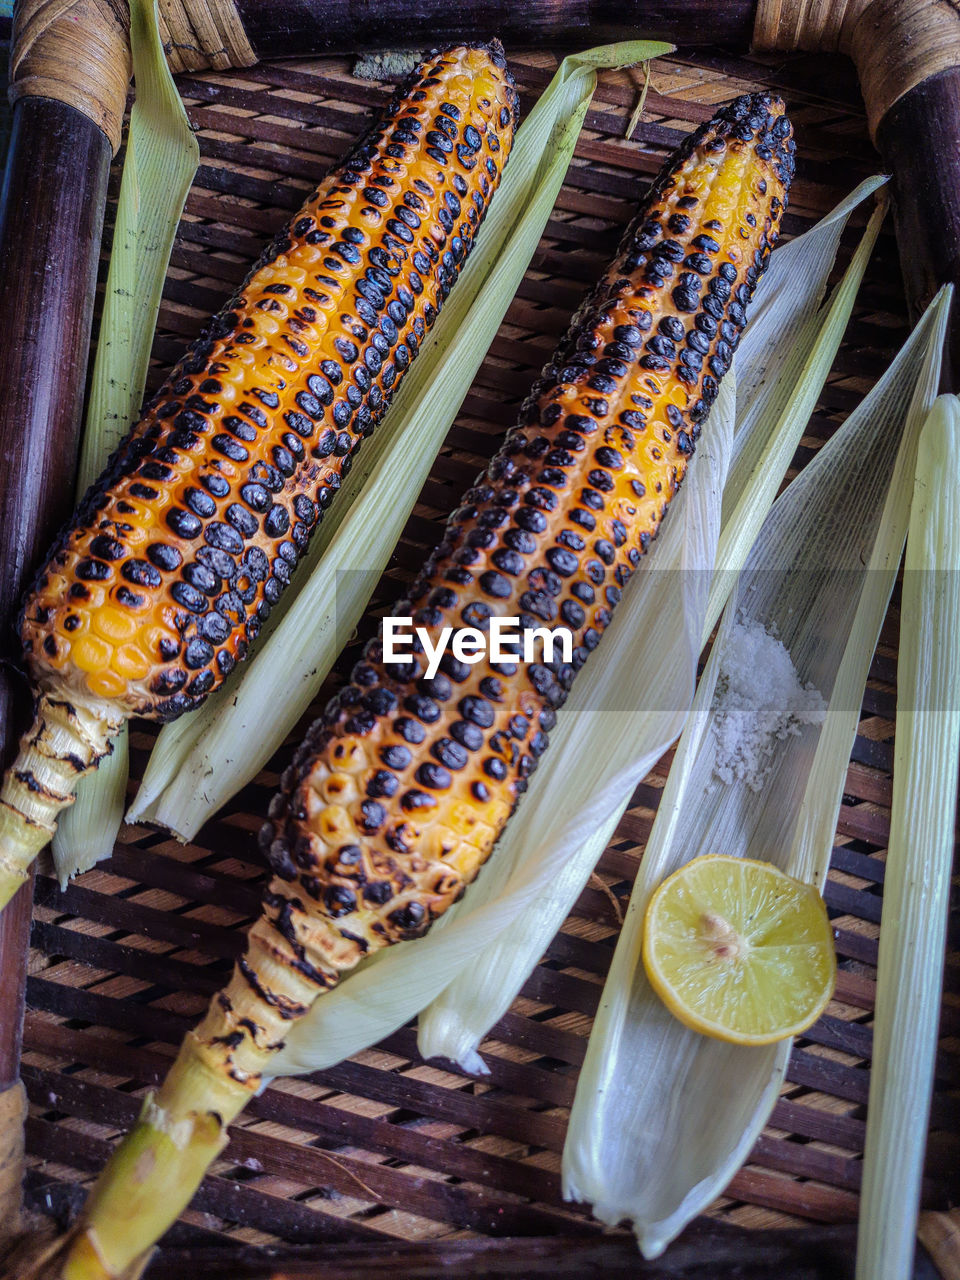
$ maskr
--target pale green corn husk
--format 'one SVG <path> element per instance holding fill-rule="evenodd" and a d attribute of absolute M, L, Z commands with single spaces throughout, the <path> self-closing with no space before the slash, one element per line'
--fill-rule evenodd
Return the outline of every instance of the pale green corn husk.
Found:
<path fill-rule="evenodd" d="M 314 699 L 344 643 L 360 619 L 379 576 L 387 564 L 438 451 L 534 253 L 569 164 L 595 86 L 597 68 L 628 65 L 660 55 L 672 47 L 661 43 L 638 41 L 602 47 L 566 58 L 519 132 L 503 178 L 473 252 L 418 359 L 404 381 L 383 424 L 361 454 L 351 482 L 325 518 L 310 550 L 310 568 L 301 570 L 268 631 L 257 652 L 207 705 L 163 730 L 129 815 L 131 820 L 152 819 L 186 840 L 231 796 L 258 773 Z"/>
<path fill-rule="evenodd" d="M 464 974 L 421 1021 L 421 1052 L 457 1058 L 472 1070 L 484 1070 L 475 1047 L 527 976 L 577 896 L 634 786 L 679 732 L 692 699 L 696 663 L 720 521 L 720 498 L 732 445 L 733 381 L 729 375 L 700 442 L 698 453 L 653 551 L 629 584 L 600 649 L 579 676 L 528 793 L 475 886 L 423 939 L 395 946 L 369 962 L 322 1001 L 291 1032 L 278 1063 L 278 1074 L 319 1069 L 380 1039 L 422 1009 L 458 976 Z M 809 293 L 791 284 L 789 310 L 767 306 L 768 339 L 783 331 L 794 340 L 819 302 L 850 201 L 836 219 L 827 219 L 805 237 L 812 258 L 794 257 Z M 755 376 L 748 362 L 755 396 L 744 408 L 749 430 L 771 430 L 773 423 L 754 411 L 757 401 L 778 393 L 780 363 L 793 350 L 789 342 L 777 344 L 775 357 L 766 341 L 755 344 L 753 359 L 764 359 L 767 377 Z M 874 220 L 850 267 L 847 281 L 821 317 L 837 346 L 879 224 Z M 877 185 L 876 180 L 859 191 L 861 200 Z"/>
<path fill-rule="evenodd" d="M 629 622 L 630 648 L 620 655 L 605 643 L 592 662 L 603 664 L 619 695 L 625 730 L 618 740 L 602 717 L 578 709 L 599 705 L 589 683 L 574 691 L 526 801 L 497 848 L 497 875 L 486 875 L 472 892 L 478 904 L 498 894 L 498 878 L 520 858 L 562 859 L 549 889 L 524 916 L 522 930 L 508 927 L 420 1014 L 419 1047 L 423 1057 L 445 1056 L 476 1073 L 485 1069 L 476 1048 L 509 1006 L 575 903 L 628 804 L 636 786 L 679 733 L 693 697 L 692 669 L 768 509 L 831 367 L 885 211 L 885 199 L 875 211 L 844 278 L 828 306 L 817 309 L 848 213 L 884 180 L 869 179 L 810 232 L 775 252 L 735 360 L 737 379 L 735 435 L 728 441 L 713 410 L 705 434 L 714 480 L 705 491 L 706 512 L 680 502 L 671 513 L 639 588 L 629 587 L 625 598 L 638 603 Z M 647 659 L 664 635 L 674 663 L 665 671 Z M 668 688 L 675 714 L 669 722 L 652 710 L 661 689 Z M 695 575 L 710 594 L 676 588 L 678 569 L 685 579 Z M 603 779 L 601 787 L 582 768 L 583 759 L 597 759 Z M 680 558 L 664 555 L 676 534 L 688 539 Z M 546 802 L 543 773 L 560 781 L 554 798 Z M 576 830 L 595 832 L 578 848 Z M 698 491 L 700 459 L 690 471 Z M 682 535 L 677 524 L 694 524 Z"/>
<path fill-rule="evenodd" d="M 897 688 L 896 734 L 891 825 L 885 868 L 872 1060 L 856 1268 L 857 1280 L 900 1280 L 912 1267 L 937 1042 L 954 838 L 960 745 L 960 402 L 955 395 L 938 398 L 920 436 L 903 580 Z"/>
<path fill-rule="evenodd" d="M 859 717 L 862 692 L 906 537 L 918 436 L 936 391 L 950 291 L 942 291 L 879 384 L 772 507 L 732 594 L 669 774 L 600 1005 L 577 1090 L 564 1153 L 564 1185 L 567 1196 L 592 1202 L 596 1216 L 609 1223 L 630 1219 L 644 1255 L 656 1257 L 683 1227 L 723 1190 L 757 1139 L 780 1092 L 791 1042 L 760 1048 L 731 1045 L 693 1033 L 670 1014 L 648 985 L 640 958 L 643 914 L 652 889 L 685 862 L 701 854 L 719 852 L 771 861 L 791 875 L 821 886 L 826 876 L 849 756 Z M 758 793 L 743 782 L 721 785 L 713 777 L 714 746 L 710 729 L 719 657 L 737 618 L 760 621 L 786 645 L 801 682 L 811 682 L 828 702 L 827 719 L 777 743 L 769 775 Z"/>
<path fill-rule="evenodd" d="M 881 175 L 867 179 L 810 231 L 773 253 L 767 273 L 758 289 L 754 309 L 736 355 L 740 379 L 734 449 L 723 495 L 722 528 L 703 636 L 704 644 L 714 628 L 733 581 L 757 535 L 805 429 L 835 357 L 888 203 L 885 190 L 878 198 L 878 204 L 851 265 L 831 301 L 831 311 L 817 311 L 811 300 L 822 296 L 849 213 L 888 180 Z M 772 378 L 767 350 L 775 347 L 781 358 Z"/>
<path fill-rule="evenodd" d="M 168 67 L 159 36 L 155 0 L 131 0 L 131 45 L 136 94 L 130 120 L 100 332 L 92 377 L 78 477 L 78 493 L 83 493 L 98 475 L 139 414 L 165 276 L 178 222 L 199 160 L 199 149 Z M 62 886 L 69 876 L 110 855 L 123 818 L 128 767 L 127 731 L 125 726 L 97 771 L 81 779 L 75 804 L 63 814 L 51 845 L 55 866 Z"/>

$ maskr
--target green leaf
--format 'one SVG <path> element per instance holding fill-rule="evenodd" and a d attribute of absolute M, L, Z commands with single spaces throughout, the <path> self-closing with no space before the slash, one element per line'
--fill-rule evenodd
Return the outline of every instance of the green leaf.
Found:
<path fill-rule="evenodd" d="M 857 1280 L 898 1280 L 912 1269 L 938 1034 L 955 829 L 960 741 L 960 400 L 945 395 L 936 401 L 920 436 L 903 580 L 897 683 L 896 731 L 891 824 L 885 867 L 872 1057 L 856 1268 Z"/>
<path fill-rule="evenodd" d="M 199 160 L 199 149 L 166 62 L 159 34 L 154 0 L 131 0 L 131 44 L 136 96 L 131 113 L 100 332 L 92 377 L 77 485 L 80 494 L 99 476 L 109 456 L 139 416 L 162 289 L 177 225 Z M 52 846 L 55 867 L 63 885 L 68 877 L 110 856 L 122 820 L 128 765 L 127 731 L 125 726 L 97 771 L 80 780 L 75 805 L 63 813 Z"/>

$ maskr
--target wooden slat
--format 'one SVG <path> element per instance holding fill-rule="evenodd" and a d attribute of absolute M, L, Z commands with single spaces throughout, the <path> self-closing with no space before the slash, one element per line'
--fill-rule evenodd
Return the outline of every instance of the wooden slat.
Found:
<path fill-rule="evenodd" d="M 361 1223 L 342 1219 L 286 1197 L 261 1192 L 240 1182 L 208 1176 L 201 1185 L 192 1203 L 194 1210 L 213 1215 L 222 1222 L 254 1228 L 293 1242 L 330 1242 L 380 1239 L 382 1234 Z M 53 1123 L 31 1116 L 26 1125 L 28 1148 L 34 1156 L 92 1174 L 104 1165 L 113 1145 L 86 1134 L 81 1135 L 66 1125 Z"/>
<path fill-rule="evenodd" d="M 250 1127 L 235 1127 L 225 1164 L 248 1165 L 253 1172 L 277 1176 L 306 1188 L 330 1191 L 372 1205 L 385 1205 L 489 1235 L 547 1234 L 584 1215 L 526 1205 L 501 1185 L 491 1191 L 460 1181 L 454 1184 L 440 1178 L 419 1176 L 384 1164 L 360 1160 L 338 1149 L 336 1157 L 312 1146 L 291 1142 Z M 143 1101 L 131 1095 L 71 1077 L 25 1068 L 24 1083 L 31 1101 L 43 1109 L 60 1112 L 113 1129 L 128 1129 L 136 1121 Z M 246 1181 L 229 1188 L 242 1198 L 257 1183 Z M 557 1177 L 552 1178 L 553 1200 L 562 1205 Z M 580 1224 L 580 1230 L 598 1230 L 590 1224 Z"/>

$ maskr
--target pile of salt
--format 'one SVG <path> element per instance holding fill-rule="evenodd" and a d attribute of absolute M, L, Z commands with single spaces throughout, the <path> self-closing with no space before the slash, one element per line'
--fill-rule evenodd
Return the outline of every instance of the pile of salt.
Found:
<path fill-rule="evenodd" d="M 750 620 L 734 624 L 719 660 L 719 672 L 713 704 L 712 732 L 715 742 L 714 776 L 726 785 L 741 779 L 752 791 L 759 791 L 772 762 L 775 742 L 800 733 L 800 726 L 823 723 L 827 704 L 813 685 L 802 686 L 786 647 L 759 622 Z"/>

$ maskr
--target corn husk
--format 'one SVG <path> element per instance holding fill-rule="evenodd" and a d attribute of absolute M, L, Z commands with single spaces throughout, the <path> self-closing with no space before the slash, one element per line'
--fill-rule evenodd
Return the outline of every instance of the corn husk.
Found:
<path fill-rule="evenodd" d="M 668 52 L 671 45 L 638 41 L 602 47 L 567 57 L 519 132 L 500 188 L 491 205 L 478 242 L 417 361 L 405 379 L 383 424 L 361 455 L 351 483 L 327 515 L 294 588 L 253 659 L 237 669 L 236 678 L 204 707 L 163 730 L 129 815 L 131 821 L 150 819 L 188 840 L 217 809 L 260 770 L 316 696 L 343 645 L 363 613 L 378 578 L 386 566 L 444 438 L 513 297 L 539 241 L 572 156 L 601 67 L 624 66 Z"/>
<path fill-rule="evenodd" d="M 649 987 L 640 959 L 643 914 L 652 889 L 681 865 L 700 854 L 721 852 L 773 862 L 789 874 L 821 887 L 826 876 L 849 756 L 856 731 L 863 688 L 902 553 L 909 515 L 917 440 L 937 387 L 949 294 L 942 290 L 880 383 L 774 505 L 738 579 L 673 762 L 600 1004 L 571 1115 L 563 1162 L 565 1194 L 592 1203 L 595 1215 L 608 1223 L 630 1219 L 645 1257 L 656 1257 L 683 1227 L 723 1190 L 758 1138 L 780 1091 L 791 1047 L 790 1041 L 762 1048 L 737 1046 L 700 1036 L 673 1018 Z M 736 619 L 759 621 L 785 644 L 802 683 L 812 683 L 828 702 L 826 718 L 777 743 L 769 775 L 758 793 L 745 782 L 716 783 L 711 709 L 720 657 Z"/>
<path fill-rule="evenodd" d="M 136 93 L 130 119 L 100 331 L 90 389 L 78 477 L 78 494 L 82 494 L 98 475 L 140 411 L 155 327 L 169 258 L 182 209 L 199 161 L 199 149 L 168 67 L 159 36 L 155 0 L 131 0 L 131 44 Z M 61 886 L 72 875 L 111 855 L 122 819 L 128 771 L 128 734 L 125 727 L 97 771 L 81 779 L 75 804 L 62 815 L 51 847 Z"/>
<path fill-rule="evenodd" d="M 736 355 L 740 379 L 734 447 L 723 495 L 722 527 L 703 635 L 704 644 L 714 628 L 733 581 L 757 535 L 802 436 L 838 350 L 869 257 L 889 203 L 885 189 L 879 192 L 877 206 L 850 266 L 832 300 L 829 313 L 816 308 L 825 288 L 849 214 L 888 180 L 878 175 L 865 180 L 815 227 L 775 252 L 755 300 L 756 305 Z M 775 346 L 780 356 L 772 377 L 767 351 Z"/>
<path fill-rule="evenodd" d="M 484 1068 L 475 1047 L 526 978 L 576 898 L 636 784 L 679 733 L 692 700 L 697 657 L 720 526 L 720 502 L 733 440 L 734 394 L 729 376 L 705 429 L 696 458 L 652 552 L 628 586 L 600 649 L 580 674 L 529 791 L 475 886 L 423 939 L 393 947 L 373 959 L 327 996 L 291 1031 L 277 1066 L 278 1075 L 319 1069 L 382 1038 L 439 996 L 439 1001 L 421 1020 L 421 1053 L 453 1057 L 475 1072 Z M 791 286 L 791 312 L 767 308 L 772 335 L 782 326 L 793 340 L 803 333 L 810 309 L 815 313 L 850 203 L 837 216 L 809 233 L 810 262 L 801 251 L 798 261 L 808 293 Z M 880 221 L 878 215 L 857 252 L 843 286 L 819 320 L 836 350 Z M 747 365 L 755 391 L 744 413 L 779 386 L 780 363 L 794 347 L 759 342 L 753 358 L 765 360 L 767 377 L 757 377 Z M 794 429 L 758 414 L 750 418 L 752 430 Z M 878 184 L 875 180 L 859 191 L 861 200 Z M 834 357 L 830 353 L 820 375 L 821 381 Z"/>
<path fill-rule="evenodd" d="M 885 211 L 885 200 L 877 208 L 830 306 L 818 307 L 847 216 L 883 179 L 866 181 L 810 232 L 775 252 L 734 363 L 738 378 L 734 434 L 729 437 L 715 407 L 707 426 L 706 460 L 712 474 L 704 491 L 699 490 L 701 458 L 690 472 L 698 500 L 673 510 L 639 588 L 627 593 L 632 611 L 620 620 L 630 641 L 619 653 L 605 643 L 596 659 L 604 668 L 580 677 L 542 767 L 555 782 L 552 794 L 536 779 L 522 811 L 508 828 L 497 853 L 498 866 L 528 856 L 562 864 L 524 919 L 522 930 L 509 927 L 420 1014 L 419 1048 L 424 1057 L 444 1056 L 477 1074 L 485 1069 L 477 1050 L 482 1039 L 507 1009 L 575 903 L 640 782 L 680 732 L 693 696 L 693 670 L 699 653 L 776 492 L 832 364 Z M 602 704 L 590 681 L 610 680 L 608 702 L 622 708 L 620 737 L 594 709 Z M 492 875 L 471 892 L 481 901 L 497 892 Z M 674 664 L 664 669 L 648 660 L 651 652 L 670 652 Z M 673 716 L 665 719 L 656 704 L 662 690 L 669 694 Z M 583 760 L 598 761 L 600 782 L 583 769 Z M 593 833 L 580 844 L 577 830 Z"/>
<path fill-rule="evenodd" d="M 960 402 L 955 395 L 938 398 L 920 436 L 907 543 L 900 622 L 895 752 L 891 824 L 885 867 L 871 1073 L 856 1268 L 857 1280 L 901 1280 L 912 1268 L 937 1042 L 957 803 L 958 765 L 960 758 Z"/>

